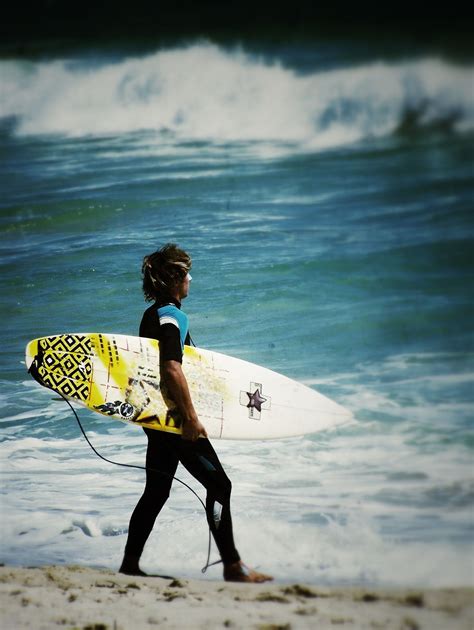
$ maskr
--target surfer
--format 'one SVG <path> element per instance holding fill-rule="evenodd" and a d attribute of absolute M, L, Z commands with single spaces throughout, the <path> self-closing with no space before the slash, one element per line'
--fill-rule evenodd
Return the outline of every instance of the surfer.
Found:
<path fill-rule="evenodd" d="M 231 484 L 219 460 L 195 411 L 185 376 L 182 369 L 183 348 L 191 343 L 188 327 L 188 318 L 181 308 L 181 301 L 189 294 L 191 260 L 190 256 L 174 244 L 168 243 L 159 250 L 144 258 L 142 269 L 145 300 L 155 302 L 144 312 L 139 331 L 140 336 L 157 339 L 160 343 L 160 369 L 161 387 L 164 397 L 174 402 L 183 421 L 182 436 L 172 433 L 144 428 L 148 441 L 146 460 L 146 483 L 144 491 L 131 516 L 127 541 L 120 572 L 131 575 L 146 575 L 139 567 L 139 561 L 145 544 L 152 530 L 155 520 L 169 496 L 172 483 L 179 461 L 207 490 L 205 513 L 224 566 L 224 579 L 228 581 L 251 582 L 264 582 L 273 578 L 247 567 L 241 560 L 234 543 L 230 506 Z"/>

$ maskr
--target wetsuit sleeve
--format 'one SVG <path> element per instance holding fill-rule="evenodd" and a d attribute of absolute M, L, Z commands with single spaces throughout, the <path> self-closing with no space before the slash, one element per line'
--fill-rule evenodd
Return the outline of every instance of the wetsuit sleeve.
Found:
<path fill-rule="evenodd" d="M 183 352 L 181 346 L 180 333 L 179 329 L 173 323 L 165 323 L 161 325 L 160 332 L 160 361 L 164 361 L 173 360 L 182 363 Z"/>
<path fill-rule="evenodd" d="M 182 362 L 184 348 L 184 344 L 188 331 L 188 317 L 179 309 L 174 305 L 168 304 L 158 308 L 158 315 L 160 326 L 160 355 L 162 360 L 173 360 Z"/>

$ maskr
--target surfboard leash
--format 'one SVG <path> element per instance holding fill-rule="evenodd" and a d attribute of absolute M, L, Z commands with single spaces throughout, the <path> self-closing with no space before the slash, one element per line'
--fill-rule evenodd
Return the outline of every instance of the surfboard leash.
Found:
<path fill-rule="evenodd" d="M 58 392 L 63 400 L 67 403 L 75 417 L 83 436 L 92 450 L 99 458 L 108 463 L 124 467 L 154 472 L 175 480 L 191 491 L 194 496 L 199 500 L 207 516 L 206 507 L 203 501 L 193 488 L 177 477 L 156 469 L 151 468 L 144 466 L 117 462 L 107 458 L 97 451 L 97 450 L 91 442 L 86 433 L 76 411 L 69 400 L 59 392 Z M 210 559 L 212 539 L 212 533 L 209 524 L 208 525 L 209 536 L 208 543 L 207 560 L 205 566 L 201 569 L 201 573 L 205 573 L 209 567 L 213 566 L 222 562 L 222 560 L 218 560 L 214 562 L 210 563 Z"/>

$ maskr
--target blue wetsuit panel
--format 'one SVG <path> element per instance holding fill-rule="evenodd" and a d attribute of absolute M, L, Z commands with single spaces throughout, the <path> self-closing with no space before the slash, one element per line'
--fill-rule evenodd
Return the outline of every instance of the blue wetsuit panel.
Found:
<path fill-rule="evenodd" d="M 158 308 L 158 316 L 161 328 L 169 324 L 176 327 L 180 339 L 181 351 L 183 351 L 185 342 L 189 328 L 189 324 L 187 315 L 173 304 L 168 304 Z"/>

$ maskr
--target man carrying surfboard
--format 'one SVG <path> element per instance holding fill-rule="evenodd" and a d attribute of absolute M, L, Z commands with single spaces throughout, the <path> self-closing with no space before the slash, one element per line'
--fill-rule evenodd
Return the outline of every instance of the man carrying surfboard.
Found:
<path fill-rule="evenodd" d="M 273 578 L 247 567 L 241 560 L 234 543 L 230 506 L 231 484 L 219 460 L 195 411 L 182 365 L 184 345 L 190 345 L 188 318 L 181 308 L 181 301 L 189 294 L 191 260 L 190 256 L 174 244 L 168 243 L 159 250 L 144 258 L 142 269 L 145 300 L 155 302 L 144 312 L 139 331 L 140 336 L 157 339 L 160 345 L 160 385 L 163 396 L 177 407 L 182 423 L 182 435 L 144 428 L 148 441 L 146 460 L 146 483 L 144 491 L 131 516 L 127 542 L 120 572 L 131 575 L 146 575 L 138 566 L 144 546 L 153 527 L 155 520 L 168 498 L 175 473 L 179 462 L 206 488 L 206 513 L 208 522 L 224 566 L 224 579 L 228 581 L 253 582 L 264 582 Z"/>

